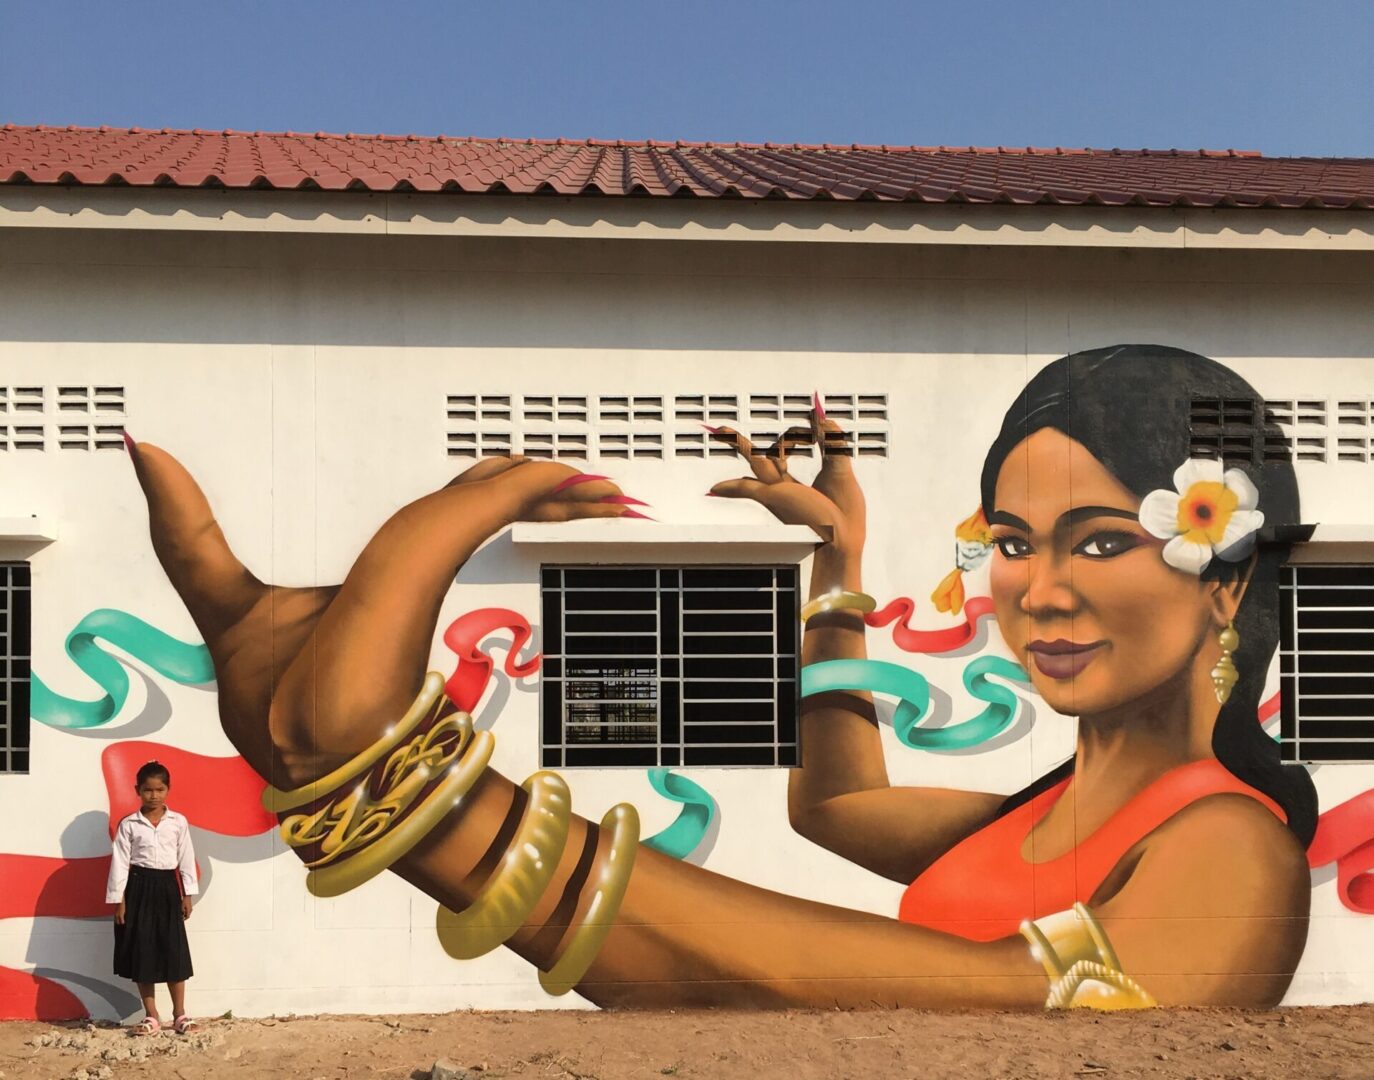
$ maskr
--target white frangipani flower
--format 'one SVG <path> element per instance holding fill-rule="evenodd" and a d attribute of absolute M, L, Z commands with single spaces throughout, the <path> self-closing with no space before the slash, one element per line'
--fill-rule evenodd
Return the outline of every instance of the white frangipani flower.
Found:
<path fill-rule="evenodd" d="M 1161 553 L 1166 563 L 1178 570 L 1200 575 L 1215 555 L 1230 562 L 1247 558 L 1253 550 L 1256 534 L 1264 522 L 1264 514 L 1257 509 L 1258 490 L 1241 469 L 1223 469 L 1222 462 L 1209 459 L 1190 459 L 1178 468 L 1173 476 L 1175 491 L 1161 489 L 1150 492 L 1143 501 L 1138 516 L 1143 527 L 1154 536 L 1168 541 Z"/>

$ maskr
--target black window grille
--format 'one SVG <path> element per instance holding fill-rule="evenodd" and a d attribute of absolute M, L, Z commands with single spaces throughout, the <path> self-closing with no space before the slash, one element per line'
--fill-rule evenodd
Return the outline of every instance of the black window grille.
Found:
<path fill-rule="evenodd" d="M 30 721 L 30 648 L 31 634 L 30 567 L 23 563 L 0 563 L 0 773 L 27 773 L 29 769 Z"/>
<path fill-rule="evenodd" d="M 1243 466 L 1257 463 L 1261 454 L 1268 460 L 1275 460 L 1274 455 L 1281 451 L 1277 444 L 1265 444 L 1265 402 L 1250 399 L 1192 398 L 1190 405 L 1190 452 L 1192 457 L 1207 457 L 1219 459 L 1229 466 Z M 1280 460 L 1289 460 L 1286 455 Z"/>
<path fill-rule="evenodd" d="M 797 654 L 799 634 L 796 567 L 544 567 L 541 579 L 544 647 L 541 756 L 543 767 L 680 766 L 788 766 L 797 764 Z"/>
<path fill-rule="evenodd" d="M 1298 565 L 1283 568 L 1280 586 L 1281 742 L 1283 760 L 1295 762 L 1374 761 L 1374 565 Z"/>

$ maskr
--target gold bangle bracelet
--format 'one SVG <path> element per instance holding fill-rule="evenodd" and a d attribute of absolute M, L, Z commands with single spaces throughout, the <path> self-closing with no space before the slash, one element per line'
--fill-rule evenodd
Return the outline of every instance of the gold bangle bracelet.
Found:
<path fill-rule="evenodd" d="M 311 870 L 307 877 L 307 889 L 317 897 L 337 896 L 354 888 L 385 870 L 412 848 L 458 805 L 462 798 L 474 786 L 489 762 L 496 742 L 490 732 L 481 731 L 473 737 L 466 752 L 435 790 L 397 826 L 379 832 L 375 839 L 344 861 Z"/>
<path fill-rule="evenodd" d="M 1154 1007 L 1156 1003 L 1152 996 L 1130 977 L 1101 963 L 1084 960 L 1076 963 L 1052 986 L 1045 1005 L 1046 1009 L 1064 1009 L 1076 1007 L 1086 1007 L 1107 1011 Z M 1096 984 L 1090 992 L 1084 983 Z M 1080 1000 L 1079 993 L 1089 995 Z"/>
<path fill-rule="evenodd" d="M 270 786 L 263 794 L 264 805 L 279 813 L 302 806 L 314 808 L 284 817 L 280 829 L 284 842 L 301 853 L 308 871 L 307 887 L 314 896 L 336 896 L 372 878 L 406 853 L 456 805 L 476 782 L 494 750 L 494 739 L 487 731 L 473 735 L 471 717 L 463 712 L 440 717 L 444 680 L 437 672 L 428 672 L 416 698 L 400 722 L 365 751 L 318 780 L 286 792 Z M 356 781 L 350 790 L 341 793 L 342 786 Z M 430 726 L 416 732 L 426 720 Z"/>
<path fill-rule="evenodd" d="M 607 858 L 601 863 L 600 876 L 582 922 L 576 926 L 570 941 L 550 970 L 539 974 L 540 984 L 547 993 L 557 996 L 568 992 L 582 979 L 595 959 L 612 927 L 627 890 L 636 855 L 640 829 L 639 817 L 633 805 L 622 803 L 611 808 L 602 819 L 601 828 L 613 830 Z"/>
<path fill-rule="evenodd" d="M 280 831 L 285 843 L 299 852 L 307 869 L 307 889 L 317 897 L 335 897 L 371 879 L 408 852 L 459 804 L 488 766 L 496 742 L 490 731 L 474 732 L 470 715 L 460 712 L 442 716 L 444 677 L 431 671 L 401 720 L 368 748 L 323 777 L 288 791 L 268 786 L 261 797 L 266 809 L 283 816 Z M 507 853 L 471 904 L 459 913 L 440 906 L 435 923 L 444 951 L 458 960 L 478 957 L 506 942 L 527 920 L 552 881 L 568 841 L 572 804 L 566 782 L 555 773 L 541 770 L 522 785 L 530 797 Z M 628 888 L 638 846 L 640 826 L 636 808 L 624 802 L 609 809 L 600 825 L 612 833 L 584 913 L 551 969 L 538 975 L 545 991 L 556 996 L 569 992 L 585 976 L 610 933 Z M 876 602 L 860 593 L 837 593 L 822 599 L 830 606 L 872 610 Z"/>
<path fill-rule="evenodd" d="M 1106 1010 L 1152 1007 L 1156 1004 L 1152 996 L 1122 971 L 1117 955 L 1100 923 L 1085 905 L 1076 902 L 1071 909 L 1034 920 L 1023 921 L 1018 931 L 1030 942 L 1030 955 L 1042 965 L 1051 983 L 1045 1008 L 1089 1007 Z M 1090 992 L 1085 983 L 1093 984 Z"/>
<path fill-rule="evenodd" d="M 816 615 L 838 610 L 852 610 L 862 614 L 872 612 L 877 607 L 877 601 L 871 596 L 860 592 L 836 589 L 813 599 L 803 606 L 800 613 L 800 621 L 804 624 Z"/>
<path fill-rule="evenodd" d="M 445 953 L 456 959 L 474 959 L 503 944 L 524 924 L 546 890 L 558 866 L 567 843 L 571 814 L 570 792 L 565 781 L 553 771 L 539 771 L 527 778 L 521 786 L 530 795 L 518 828 L 497 870 L 468 907 L 457 913 L 440 904 L 435 925 Z"/>
<path fill-rule="evenodd" d="M 401 743 L 426 717 L 442 695 L 445 679 L 437 672 L 430 671 L 426 674 L 418 694 L 399 722 L 386 730 L 374 744 L 328 774 L 295 789 L 282 790 L 270 785 L 263 791 L 262 803 L 269 812 L 279 813 L 312 803 L 341 787 L 351 779 L 369 770 L 390 750 Z"/>

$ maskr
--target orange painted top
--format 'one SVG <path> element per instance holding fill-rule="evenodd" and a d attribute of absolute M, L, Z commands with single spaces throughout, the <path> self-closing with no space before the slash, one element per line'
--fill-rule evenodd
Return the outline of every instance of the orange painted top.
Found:
<path fill-rule="evenodd" d="M 898 919 L 976 941 L 992 941 L 1016 934 L 1022 920 L 1038 918 L 1070 908 L 1076 902 L 1087 903 L 1126 852 L 1184 808 L 1201 799 L 1215 794 L 1241 794 L 1256 799 L 1283 821 L 1287 816 L 1272 799 L 1241 781 L 1215 759 L 1207 759 L 1175 768 L 1156 779 L 1078 846 L 1055 859 L 1030 863 L 1021 852 L 1029 832 L 1059 800 L 1069 783 L 1068 778 L 1006 814 L 954 846 L 911 883 L 901 901 Z"/>

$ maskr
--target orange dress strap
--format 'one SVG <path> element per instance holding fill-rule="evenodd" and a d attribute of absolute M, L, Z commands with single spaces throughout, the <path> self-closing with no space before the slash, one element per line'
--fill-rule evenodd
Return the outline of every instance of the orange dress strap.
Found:
<path fill-rule="evenodd" d="M 913 881 L 904 893 L 899 910 L 899 919 L 974 940 L 989 941 L 1015 934 L 1021 921 L 1065 910 L 1077 902 L 1087 903 L 1128 850 L 1183 809 L 1200 799 L 1219 794 L 1241 794 L 1256 800 L 1285 822 L 1287 817 L 1275 801 L 1240 780 L 1213 758 L 1174 768 L 1157 778 L 1075 848 L 1056 858 L 1032 863 L 1021 855 L 1027 835 L 1063 795 L 1069 783 L 1067 779 L 1012 810 L 956 845 Z"/>

